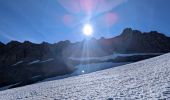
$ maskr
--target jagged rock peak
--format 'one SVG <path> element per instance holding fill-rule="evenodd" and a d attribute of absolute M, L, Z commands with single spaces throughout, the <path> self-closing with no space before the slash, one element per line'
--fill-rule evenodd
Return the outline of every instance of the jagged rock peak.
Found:
<path fill-rule="evenodd" d="M 10 47 L 14 47 L 20 45 L 21 43 L 17 41 L 9 41 L 11 42 L 7 43 L 7 46 Z"/>
<path fill-rule="evenodd" d="M 128 28 L 124 29 L 121 35 L 121 36 L 126 37 L 138 36 L 142 35 L 142 32 L 141 32 L 137 30 L 132 30 L 132 28 Z"/>
<path fill-rule="evenodd" d="M 158 31 L 150 31 L 149 33 L 150 35 L 161 36 L 165 37 L 165 34 L 157 32 Z"/>
<path fill-rule="evenodd" d="M 24 44 L 34 44 L 32 42 L 28 41 L 24 41 Z"/>
<path fill-rule="evenodd" d="M 60 43 L 69 44 L 72 43 L 68 40 L 64 40 L 66 41 L 60 41 L 57 43 L 55 44 L 62 44 Z"/>
<path fill-rule="evenodd" d="M 12 44 L 20 44 L 20 42 L 12 40 L 13 41 L 8 42 L 7 45 Z"/>

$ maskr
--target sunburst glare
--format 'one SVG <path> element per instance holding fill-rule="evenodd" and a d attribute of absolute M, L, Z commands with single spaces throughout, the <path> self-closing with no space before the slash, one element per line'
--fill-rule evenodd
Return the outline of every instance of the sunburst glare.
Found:
<path fill-rule="evenodd" d="M 87 36 L 91 36 L 93 33 L 93 29 L 92 25 L 88 24 L 85 24 L 82 31 L 83 31 L 83 34 Z"/>

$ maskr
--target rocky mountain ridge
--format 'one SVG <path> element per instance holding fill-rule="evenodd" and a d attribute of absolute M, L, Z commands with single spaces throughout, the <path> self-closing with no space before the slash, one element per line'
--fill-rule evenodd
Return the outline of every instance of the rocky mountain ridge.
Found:
<path fill-rule="evenodd" d="M 67 40 L 52 44 L 45 42 L 38 44 L 32 43 L 28 41 L 26 41 L 22 43 L 16 41 L 12 41 L 6 44 L 0 43 L 0 75 L 1 73 L 0 80 L 0 86 L 4 86 L 17 83 L 19 82 L 22 85 L 34 82 L 42 79 L 59 75 L 67 74 L 72 72 L 76 69 L 74 69 L 75 65 L 71 62 L 69 61 L 69 57 L 94 57 L 105 56 L 110 55 L 114 53 L 165 53 L 170 52 L 170 37 L 165 36 L 165 35 L 155 31 L 152 31 L 147 33 L 145 32 L 143 33 L 137 30 L 133 30 L 130 28 L 126 28 L 120 35 L 112 38 L 107 39 L 103 38 L 99 39 L 92 38 L 91 40 L 72 43 L 71 42 Z"/>

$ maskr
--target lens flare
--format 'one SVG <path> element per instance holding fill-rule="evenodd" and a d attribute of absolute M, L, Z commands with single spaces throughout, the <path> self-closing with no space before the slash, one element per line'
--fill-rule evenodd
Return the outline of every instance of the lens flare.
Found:
<path fill-rule="evenodd" d="M 82 69 L 82 73 L 85 73 L 84 69 L 83 71 Z"/>
<path fill-rule="evenodd" d="M 66 14 L 65 16 L 64 14 L 63 21 L 66 26 L 73 26 L 74 22 L 74 17 L 68 14 Z"/>

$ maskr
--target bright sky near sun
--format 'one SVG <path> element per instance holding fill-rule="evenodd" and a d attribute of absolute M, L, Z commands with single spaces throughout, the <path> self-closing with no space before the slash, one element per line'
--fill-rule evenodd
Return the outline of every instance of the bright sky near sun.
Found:
<path fill-rule="evenodd" d="M 93 29 L 92 25 L 88 24 L 85 24 L 82 30 L 83 30 L 83 34 L 87 36 L 91 36 L 93 33 Z"/>
<path fill-rule="evenodd" d="M 63 40 L 70 40 L 74 42 L 83 40 L 86 36 L 94 36 L 95 38 L 106 37 L 112 37 L 120 34 L 124 28 L 129 27 L 143 31 L 147 31 L 156 30 L 166 34 L 166 35 L 170 35 L 170 12 L 169 10 L 170 0 L 0 0 L 0 41 L 6 43 L 12 40 L 24 41 L 27 40 L 38 43 L 44 41 L 52 43 L 57 42 Z"/>

